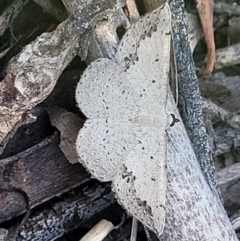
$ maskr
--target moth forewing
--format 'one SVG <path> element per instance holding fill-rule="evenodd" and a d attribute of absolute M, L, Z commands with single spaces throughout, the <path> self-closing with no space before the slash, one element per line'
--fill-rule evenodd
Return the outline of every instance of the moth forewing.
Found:
<path fill-rule="evenodd" d="M 126 73 L 135 90 L 138 92 L 142 99 L 146 100 L 146 102 L 151 104 L 154 113 L 156 113 L 156 108 L 163 108 L 163 104 L 159 106 L 159 102 L 166 102 L 167 96 L 167 90 L 169 82 L 170 59 L 171 37 L 171 12 L 168 4 L 165 4 L 144 17 L 131 26 L 131 28 L 127 31 L 119 45 L 114 60 L 122 67 Z"/>

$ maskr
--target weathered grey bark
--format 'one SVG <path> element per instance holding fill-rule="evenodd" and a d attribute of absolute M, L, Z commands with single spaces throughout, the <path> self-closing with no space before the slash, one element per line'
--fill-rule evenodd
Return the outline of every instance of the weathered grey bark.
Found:
<path fill-rule="evenodd" d="M 160 238 L 160 240 L 221 240 L 238 240 L 233 230 L 224 209 L 221 204 L 218 190 L 215 178 L 215 171 L 210 150 L 203 118 L 200 93 L 194 67 L 193 61 L 188 42 L 186 27 L 184 19 L 184 14 L 183 1 L 173 1 L 170 4 L 172 12 L 173 36 L 173 42 L 176 59 L 178 74 L 179 100 L 179 106 L 180 112 L 200 165 L 203 174 L 210 189 L 207 190 L 205 185 L 199 179 L 198 187 L 203 196 L 206 191 L 204 199 L 209 199 L 208 204 L 204 203 L 203 199 L 197 201 L 203 202 L 200 209 L 194 207 L 194 201 L 189 202 L 189 207 L 194 214 L 190 222 L 193 228 L 200 212 L 207 212 L 203 216 L 202 223 L 199 219 L 199 223 L 203 224 L 206 216 L 216 215 L 209 210 L 214 207 L 219 216 L 212 219 L 206 227 L 195 230 L 192 235 L 186 231 L 189 236 L 185 238 L 181 229 L 188 229 L 189 223 L 185 220 L 188 210 L 183 207 L 176 210 L 174 205 L 178 206 L 181 199 L 179 193 L 171 193 L 179 200 L 174 203 L 173 197 L 169 193 L 171 188 L 167 190 L 166 219 L 166 225 L 163 234 Z M 170 181 L 175 178 L 181 183 L 180 179 L 176 177 L 182 174 L 184 179 L 185 172 L 184 168 L 188 166 L 186 163 L 177 163 L 173 164 L 175 160 L 171 160 L 167 165 L 168 171 L 168 180 Z M 185 185 L 180 192 L 187 196 L 191 193 L 193 199 L 199 195 L 197 190 L 191 190 L 195 184 L 189 183 L 190 179 L 184 181 Z M 197 167 L 199 163 L 189 164 L 190 172 L 195 168 L 195 178 L 199 178 L 202 174 L 197 172 L 201 171 Z M 216 223 L 220 232 L 219 236 L 214 236 L 215 229 L 214 227 Z M 225 228 L 226 233 L 222 232 Z M 188 188 L 187 192 L 184 188 Z M 171 205 L 171 209 L 167 205 Z M 176 223 L 176 218 L 179 223 Z M 181 219 L 177 216 L 180 215 Z M 209 205 L 208 207 L 204 205 Z"/>
<path fill-rule="evenodd" d="M 200 92 L 199 90 L 197 77 L 194 68 L 194 64 L 191 52 L 189 47 L 187 35 L 186 24 L 184 17 L 185 12 L 182 0 L 173 0 L 168 2 L 170 2 L 172 13 L 173 35 L 173 42 L 176 60 L 178 74 L 179 98 L 179 108 L 186 128 L 202 169 L 213 192 L 216 192 L 216 184 L 214 174 L 214 166 L 211 155 L 204 123 L 203 119 Z M 145 0 L 147 11 L 151 11 L 162 3 L 162 1 L 150 0 Z"/>
<path fill-rule="evenodd" d="M 230 126 L 238 130 L 240 130 L 240 115 L 236 114 L 238 113 L 230 112 L 228 111 L 223 108 L 222 108 L 211 101 L 204 98 L 201 99 L 203 100 L 202 103 L 203 109 L 205 109 L 209 112 L 211 113 L 212 117 L 217 117 L 226 123 Z"/>
<path fill-rule="evenodd" d="M 85 34 L 81 40 L 80 44 L 79 55 L 81 59 L 89 63 L 95 59 L 103 57 L 112 58 L 114 55 L 119 42 L 119 39 L 116 30 L 118 27 L 122 26 L 125 28 L 129 27 L 130 23 L 123 11 L 122 7 L 123 7 L 125 3 L 121 3 L 121 1 L 118 1 L 121 7 L 117 7 L 115 11 L 108 12 L 107 18 L 103 19 L 103 21 L 99 21 L 96 27 L 91 29 Z M 80 6 L 80 10 L 81 9 L 85 8 L 86 2 L 82 0 L 77 0 L 73 1 L 63 0 L 63 2 L 67 9 L 70 14 L 73 14 L 76 8 L 76 6 Z"/>
<path fill-rule="evenodd" d="M 208 210 L 211 209 L 211 205 L 216 205 L 219 215 L 218 224 L 220 229 L 229 230 L 224 234 L 220 235 L 217 239 L 215 236 L 214 240 L 237 240 L 236 235 L 233 230 L 224 209 L 220 203 L 218 190 L 216 184 L 214 171 L 214 167 L 210 150 L 203 118 L 200 94 L 197 79 L 194 68 L 194 64 L 188 43 L 184 18 L 183 1 L 172 1 L 171 5 L 173 21 L 173 39 L 178 72 L 179 100 L 179 109 L 194 149 L 202 171 L 204 175 L 212 193 L 213 197 L 209 204 Z M 207 237 L 202 237 L 195 240 L 212 240 L 211 236 Z M 194 240 L 194 236 L 190 238 Z M 208 228 L 212 227 L 205 227 Z"/>
<path fill-rule="evenodd" d="M 213 134 L 212 139 L 213 137 L 213 146 L 214 144 L 213 151 L 213 155 L 216 156 L 217 156 L 229 153 L 230 152 L 234 149 L 240 147 L 240 131 L 236 129 L 231 128 L 226 124 L 222 124 L 222 125 L 215 128 L 214 129 L 212 133 Z"/>
<path fill-rule="evenodd" d="M 225 96 L 216 96 L 214 97 L 214 101 L 215 103 L 229 111 L 231 111 L 239 113 L 240 109 L 240 94 L 239 96 L 240 90 L 240 79 L 239 75 L 237 75 L 229 76 L 222 72 L 217 72 L 212 76 L 211 81 L 211 82 L 222 85 L 222 86 L 228 90 L 229 94 Z"/>
<path fill-rule="evenodd" d="M 215 160 L 217 156 L 230 153 L 234 149 L 240 146 L 240 115 L 234 112 L 230 112 L 219 106 L 215 104 L 211 101 L 204 98 L 202 98 L 203 108 L 205 120 L 206 127 L 208 134 L 209 138 L 211 141 L 211 149 Z M 221 125 L 217 124 L 213 129 L 213 125 L 219 122 L 221 120 Z"/>
<path fill-rule="evenodd" d="M 76 48 L 78 45 L 78 36 L 83 35 L 80 43 L 82 52 L 86 52 L 88 41 L 86 42 L 91 31 L 84 36 L 87 28 L 95 28 L 95 24 L 99 24 L 101 19 L 114 19 L 115 25 L 111 23 L 114 27 L 114 36 L 117 45 L 119 40 L 115 31 L 117 25 L 124 25 L 126 28 L 129 23 L 121 8 L 121 3 L 112 1 L 103 1 L 99 5 L 96 2 L 89 5 L 80 6 L 78 10 L 74 9 L 75 13 L 58 27 L 54 32 L 48 34 L 44 34 L 34 42 L 25 48 L 16 60 L 12 62 L 13 70 L 16 71 L 22 66 L 21 62 L 17 68 L 17 63 L 21 61 L 21 56 L 34 49 L 40 49 L 40 57 L 38 58 L 38 52 L 34 53 L 32 58 L 36 60 L 40 65 L 36 64 L 36 69 L 29 68 L 34 64 L 31 61 L 26 63 L 25 69 L 30 72 L 29 77 L 33 72 L 40 82 L 32 84 L 32 88 L 26 90 L 25 97 L 23 93 L 19 93 L 17 87 L 2 89 L 3 93 L 1 107 L 4 110 L 2 118 L 8 124 L 8 119 L 17 122 L 16 118 L 9 118 L 8 112 L 13 111 L 17 112 L 13 117 L 21 118 L 20 114 L 29 109 L 46 98 L 55 84 L 61 72 L 76 54 Z M 5 220 L 21 213 L 26 209 L 26 200 L 18 193 L 9 191 L 8 186 L 23 190 L 27 194 L 30 201 L 30 208 L 40 203 L 40 198 L 42 202 L 52 197 L 47 190 L 45 198 L 41 193 L 38 186 L 35 187 L 29 183 L 14 183 L 10 176 L 7 180 L 2 180 L 1 187 L 6 187 L 1 194 L 4 195 L 10 192 L 11 195 L 6 195 L 4 200 L 6 203 L 13 201 L 15 198 L 20 201 L 18 207 L 14 206 L 15 210 L 10 210 L 11 214 L 4 212 L 4 216 Z M 31 231 L 32 237 L 28 233 L 27 237 L 31 240 L 40 239 L 49 240 L 53 237 L 60 236 L 74 228 L 69 225 L 70 219 L 64 217 L 54 226 L 55 232 L 46 232 L 46 228 L 45 223 L 55 223 L 55 219 L 51 213 L 47 212 L 51 216 L 49 221 L 44 215 L 40 221 L 43 225 L 42 232 L 39 231 L 39 225 L 29 224 L 28 226 Z M 69 165 L 63 168 L 66 173 L 67 181 L 65 187 L 70 188 L 80 184 L 77 180 L 87 181 L 89 176 L 84 172 L 82 176 L 80 172 L 76 170 L 82 167 L 78 163 L 78 168 L 71 167 L 70 163 Z M 96 210 L 100 211 L 115 201 L 111 193 L 108 199 L 101 199 L 95 206 Z M 44 165 L 44 158 L 40 164 L 44 166 L 46 175 L 56 180 L 64 180 L 63 176 L 59 179 L 52 173 L 55 170 Z M 9 135 L 9 131 L 13 128 L 14 124 L 11 124 L 0 130 L 3 132 L 3 147 L 7 141 L 4 135 Z M 18 93 L 12 98 L 10 102 L 6 102 L 5 96 L 13 90 Z M 37 170 L 33 170 L 29 173 L 35 176 L 25 178 L 32 181 L 37 184 L 33 179 L 38 177 L 37 173 L 42 174 Z M 26 88 L 31 84 L 31 78 L 25 77 L 18 82 L 25 84 Z M 56 185 L 53 180 L 49 180 L 49 187 L 57 187 L 61 189 L 60 194 L 64 190 L 63 185 Z M 49 85 L 46 84 L 42 75 L 45 71 L 50 74 Z M 36 148 L 31 150 L 41 157 L 41 146 L 38 145 Z M 96 55 L 101 57 L 103 52 L 99 51 L 92 52 L 93 58 L 97 58 Z M 87 209 L 84 214 L 85 218 L 95 215 Z M 43 48 L 46 43 L 50 49 L 55 49 L 55 52 L 48 52 Z M 115 52 L 114 48 L 111 49 L 110 54 L 102 48 L 107 54 L 103 56 L 112 56 Z M 9 175 L 15 176 L 15 179 L 21 178 L 21 175 L 17 177 L 17 174 L 10 170 Z M 28 175 L 30 166 L 26 165 L 27 169 L 19 170 Z M 9 163 L 2 163 L 3 171 L 11 161 L 4 160 Z M 73 213 L 68 207 L 64 206 L 63 211 Z M 61 43 L 51 42 L 51 39 L 62 40 Z M 113 41 L 107 36 L 101 40 Z M 36 86 L 42 90 L 35 93 Z M 26 231 L 26 227 L 23 227 L 22 236 Z M 74 218 L 74 225 L 80 225 Z M 56 190 L 52 190 L 52 195 L 56 195 Z M 7 80 L 3 80 L 3 86 L 6 85 Z M 62 228 L 67 222 L 68 224 L 66 229 Z M 97 12 L 92 13 L 93 8 L 97 9 Z M 56 168 L 58 175 L 61 168 Z M 70 174 L 68 168 L 75 172 Z M 43 182 L 47 181 L 45 176 L 42 180 Z M 63 52 L 65 58 L 60 58 Z M 14 230 L 9 230 L 10 236 Z M 91 202 L 85 198 L 86 203 Z M 52 63 L 51 69 L 48 62 Z M 79 218 L 81 218 L 81 212 L 79 212 Z M 112 47 L 108 42 L 106 45 Z M 74 142 L 71 147 L 74 149 Z M 45 57 L 47 61 L 41 59 Z M 48 170 L 51 174 L 47 175 Z M 78 177 L 74 176 L 77 172 Z M 23 163 L 27 164 L 25 159 Z M 82 57 L 87 58 L 84 54 Z M 62 161 L 60 157 L 58 161 Z M 50 238 L 46 237 L 50 234 Z M 13 84 L 18 81 L 13 81 Z"/>
<path fill-rule="evenodd" d="M 184 17 L 184 10 L 182 1 L 172 1 L 173 32 L 173 37 L 174 49 L 175 49 L 178 74 L 179 98 L 179 109 L 189 136 L 195 151 L 202 170 L 205 175 L 210 186 L 213 192 L 216 192 L 216 186 L 214 174 L 214 166 L 211 155 L 206 133 L 205 126 L 203 119 L 201 97 L 198 85 L 197 77 L 195 71 L 193 59 L 190 50 L 187 37 L 186 31 L 186 27 Z"/>
<path fill-rule="evenodd" d="M 121 8 L 121 3 L 117 0 L 114 1 L 107 0 L 99 2 L 95 2 L 85 7 L 80 6 L 70 17 L 59 25 L 56 30 L 50 33 L 45 33 L 38 37 L 35 41 L 24 47 L 22 51 L 10 61 L 7 67 L 5 78 L 0 83 L 0 153 L 1 153 L 9 139 L 15 131 L 15 127 L 20 121 L 24 113 L 44 100 L 52 91 L 60 75 L 65 68 L 72 60 L 76 55 L 76 50 L 79 45 L 79 37 L 89 29 L 91 29 L 103 18 Z M 85 51 L 88 42 L 82 42 L 81 49 Z M 91 10 L 95 8 L 95 13 Z"/>

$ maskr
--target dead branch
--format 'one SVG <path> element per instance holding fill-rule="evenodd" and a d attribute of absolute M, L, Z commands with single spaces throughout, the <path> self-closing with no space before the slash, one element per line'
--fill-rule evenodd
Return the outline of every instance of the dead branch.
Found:
<path fill-rule="evenodd" d="M 80 6 L 72 16 L 58 26 L 56 30 L 50 33 L 44 33 L 31 43 L 23 48 L 23 49 L 16 57 L 12 58 L 7 67 L 7 73 L 0 85 L 0 154 L 7 142 L 14 132 L 14 128 L 21 119 L 24 113 L 44 100 L 52 91 L 60 75 L 65 68 L 72 60 L 75 56 L 77 47 L 79 46 L 78 39 L 81 34 L 85 33 L 87 29 L 91 28 L 108 12 L 115 12 L 114 9 L 121 8 L 117 0 L 114 1 L 107 0 L 84 7 Z M 92 7 L 99 9 L 93 13 Z"/>
<path fill-rule="evenodd" d="M 214 146 L 213 155 L 215 156 L 219 156 L 225 154 L 226 154 L 239 147 L 240 147 L 240 131 L 237 130 L 229 127 L 228 125 L 223 125 L 222 123 L 222 125 L 215 128 L 214 129 L 213 136 Z"/>
<path fill-rule="evenodd" d="M 218 183 L 220 186 L 225 185 L 232 182 L 232 181 L 236 180 L 240 178 L 240 163 L 236 163 L 236 164 L 230 166 L 222 169 L 218 171 L 216 176 Z"/>
<path fill-rule="evenodd" d="M 204 98 L 202 98 L 203 102 L 203 109 L 209 113 L 211 113 L 212 117 L 217 117 L 221 119 L 222 121 L 226 123 L 230 126 L 238 130 L 240 130 L 240 115 L 235 114 L 237 113 L 230 112 L 219 106 L 215 104 L 210 100 L 208 100 Z"/>
<path fill-rule="evenodd" d="M 236 230 L 236 231 L 240 229 L 240 210 L 238 210 L 235 214 L 230 217 L 230 220 L 233 226 L 234 230 Z"/>
<path fill-rule="evenodd" d="M 240 43 L 236 43 L 238 44 L 234 44 L 228 47 L 223 48 L 216 51 L 216 59 L 214 67 L 215 69 L 219 69 L 221 68 L 230 66 L 235 65 L 240 63 Z"/>

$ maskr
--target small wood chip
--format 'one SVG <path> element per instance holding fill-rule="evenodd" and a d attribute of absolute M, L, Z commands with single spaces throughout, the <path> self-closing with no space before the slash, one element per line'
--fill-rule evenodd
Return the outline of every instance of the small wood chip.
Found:
<path fill-rule="evenodd" d="M 80 241 L 101 241 L 114 229 L 114 225 L 110 222 L 104 219 L 103 219 L 90 230 Z"/>

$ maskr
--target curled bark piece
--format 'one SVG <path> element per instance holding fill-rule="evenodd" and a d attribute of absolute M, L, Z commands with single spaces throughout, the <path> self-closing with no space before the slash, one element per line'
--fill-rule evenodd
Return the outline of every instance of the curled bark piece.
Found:
<path fill-rule="evenodd" d="M 73 163 L 78 163 L 78 157 L 76 151 L 76 149 L 74 148 L 77 136 L 79 130 L 83 125 L 84 121 L 74 114 L 63 109 L 64 108 L 56 107 L 48 107 L 50 108 L 45 108 L 47 111 L 49 115 L 52 125 L 56 127 L 61 133 L 60 137 L 61 139 L 59 146 L 70 163 L 75 164 Z"/>
<path fill-rule="evenodd" d="M 215 47 L 214 36 L 213 31 L 214 33 L 213 26 L 213 7 L 214 1 L 212 0 L 197 0 L 197 8 L 201 22 L 204 34 L 207 47 L 208 56 L 207 59 L 207 63 L 206 67 L 204 71 L 204 76 L 210 76 L 212 72 L 214 67 L 215 55 Z"/>

